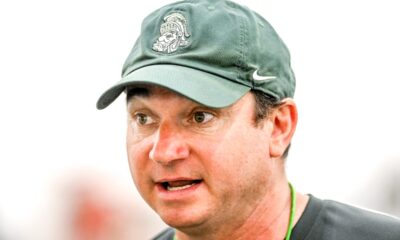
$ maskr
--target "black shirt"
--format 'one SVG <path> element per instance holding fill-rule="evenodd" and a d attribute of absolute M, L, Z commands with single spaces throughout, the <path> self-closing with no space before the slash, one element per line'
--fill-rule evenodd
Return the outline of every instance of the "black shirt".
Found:
<path fill-rule="evenodd" d="M 309 201 L 301 217 L 292 231 L 291 240 L 400 240 L 400 220 L 396 218 L 377 213 L 372 212 L 334 201 L 328 200 L 321 200 L 311 195 Z M 169 227 L 152 240 L 173 240 L 175 230 Z"/>

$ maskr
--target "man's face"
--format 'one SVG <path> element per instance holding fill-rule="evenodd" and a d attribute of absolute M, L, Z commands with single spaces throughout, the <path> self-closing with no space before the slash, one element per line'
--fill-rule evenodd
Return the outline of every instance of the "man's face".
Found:
<path fill-rule="evenodd" d="M 270 160 L 269 147 L 272 125 L 268 119 L 258 126 L 254 122 L 255 99 L 250 92 L 230 107 L 219 109 L 214 109 L 202 106 L 186 98 L 165 89 L 156 87 L 147 87 L 148 94 L 135 94 L 128 103 L 127 150 L 130 168 L 136 187 L 144 199 L 160 216 L 168 224 L 179 229 L 204 229 L 217 227 L 221 224 L 229 224 L 249 216 L 255 208 L 268 194 L 268 190 L 272 180 L 273 164 Z"/>

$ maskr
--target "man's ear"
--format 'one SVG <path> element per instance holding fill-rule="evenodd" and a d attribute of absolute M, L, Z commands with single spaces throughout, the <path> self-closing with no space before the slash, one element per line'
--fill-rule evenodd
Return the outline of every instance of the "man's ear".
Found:
<path fill-rule="evenodd" d="M 269 148 L 270 152 L 270 156 L 276 158 L 280 158 L 290 143 L 296 128 L 298 118 L 297 113 L 297 108 L 293 100 L 289 98 L 282 100 L 280 105 L 273 110 L 269 117 L 273 127 L 271 134 L 271 139 Z"/>

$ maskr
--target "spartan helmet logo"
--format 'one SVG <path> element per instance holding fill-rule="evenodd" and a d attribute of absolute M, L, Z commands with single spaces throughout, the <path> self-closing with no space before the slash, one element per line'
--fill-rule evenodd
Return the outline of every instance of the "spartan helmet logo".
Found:
<path fill-rule="evenodd" d="M 189 45 L 189 42 L 185 39 L 191 36 L 190 35 L 187 30 L 187 22 L 185 18 L 182 14 L 178 13 L 172 13 L 164 17 L 164 23 L 161 24 L 160 31 L 160 36 L 157 41 L 153 45 L 153 50 L 160 52 L 164 52 L 169 53 L 175 52 L 179 47 L 185 47 Z"/>

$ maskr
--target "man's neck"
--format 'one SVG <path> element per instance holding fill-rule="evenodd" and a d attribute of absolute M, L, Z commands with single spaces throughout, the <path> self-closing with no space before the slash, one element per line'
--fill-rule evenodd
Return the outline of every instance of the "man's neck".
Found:
<path fill-rule="evenodd" d="M 207 232 L 207 236 L 203 234 L 196 236 L 189 236 L 181 232 L 177 233 L 179 240 L 214 239 L 212 240 L 227 239 L 227 235 L 231 239 L 239 240 L 250 239 L 277 239 L 281 240 L 285 238 L 286 233 L 288 229 L 291 205 L 291 198 L 290 189 L 287 180 L 275 185 L 274 189 L 271 189 L 270 194 L 262 199 L 253 210 L 249 216 L 239 225 L 233 226 L 229 224 L 225 227 L 212 232 Z M 307 196 L 297 193 L 296 210 L 293 225 L 296 224 L 305 208 L 308 200 Z"/>
<path fill-rule="evenodd" d="M 271 193 L 271 195 L 265 197 L 263 201 L 257 206 L 247 220 L 236 233 L 237 238 L 232 238 L 235 239 L 283 239 L 287 229 L 290 212 L 290 205 L 291 199 L 289 185 L 287 184 L 280 184 L 281 187 L 277 186 Z"/>

